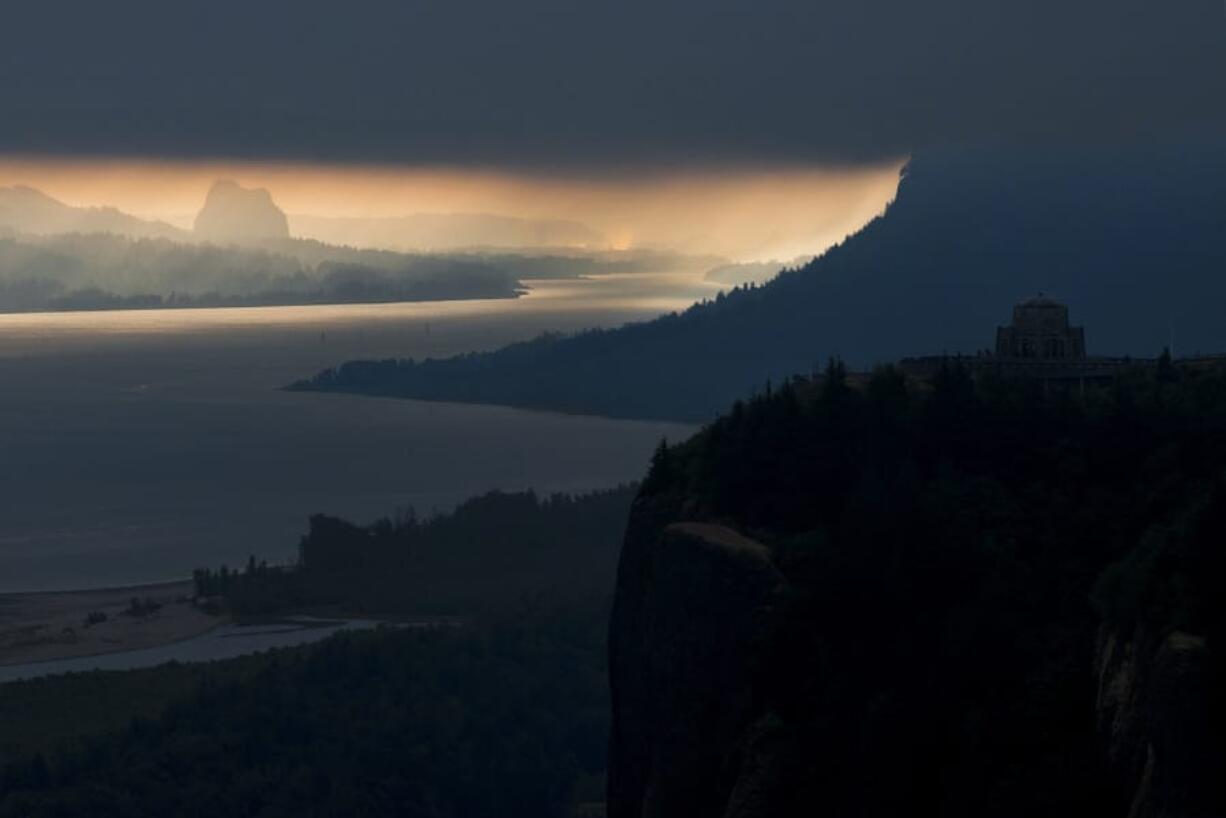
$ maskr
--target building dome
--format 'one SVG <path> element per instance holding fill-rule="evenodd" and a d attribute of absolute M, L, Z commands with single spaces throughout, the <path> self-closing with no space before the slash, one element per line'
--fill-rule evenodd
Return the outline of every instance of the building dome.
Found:
<path fill-rule="evenodd" d="M 1011 326 L 997 328 L 996 353 L 998 357 L 1053 360 L 1081 359 L 1086 357 L 1083 328 L 1070 326 L 1067 305 L 1041 294 L 1018 303 L 1014 308 Z"/>

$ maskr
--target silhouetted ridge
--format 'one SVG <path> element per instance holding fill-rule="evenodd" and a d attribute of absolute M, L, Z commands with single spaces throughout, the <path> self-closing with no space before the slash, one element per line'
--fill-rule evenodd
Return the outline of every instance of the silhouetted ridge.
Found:
<path fill-rule="evenodd" d="M 1205 150 L 1179 153 L 1051 154 L 968 151 L 919 155 L 905 168 L 896 201 L 881 216 L 813 262 L 760 286 L 743 287 L 677 314 L 615 330 L 546 337 L 493 352 L 435 361 L 352 362 L 293 385 L 297 388 L 503 404 L 630 417 L 705 419 L 767 380 L 807 371 L 826 355 L 839 354 L 855 367 L 923 353 L 972 352 L 992 345 L 992 329 L 1018 298 L 1040 291 L 1058 294 L 1085 322 L 1090 351 L 1100 354 L 1154 354 L 1175 335 L 1180 352 L 1226 350 L 1226 324 L 1219 319 L 1226 295 L 1226 153 Z"/>
<path fill-rule="evenodd" d="M 199 569 L 193 574 L 199 596 L 223 596 L 237 613 L 264 613 L 308 605 L 339 604 L 348 610 L 469 615 L 475 611 L 512 606 L 529 595 L 546 594 L 555 599 L 588 599 L 605 594 L 612 582 L 627 513 L 637 487 L 631 485 L 579 495 L 493 492 L 467 500 L 451 512 L 421 519 L 411 512 L 363 526 L 322 514 L 313 515 L 299 546 L 299 560 L 292 566 L 269 566 L 252 558 L 245 571 Z"/>

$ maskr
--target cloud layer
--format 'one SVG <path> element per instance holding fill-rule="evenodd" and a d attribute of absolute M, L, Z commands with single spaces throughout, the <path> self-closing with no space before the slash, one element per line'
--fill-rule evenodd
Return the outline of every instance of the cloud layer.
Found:
<path fill-rule="evenodd" d="M 0 47 L 0 152 L 243 157 L 486 165 L 588 166 L 863 160 L 890 157 L 932 143 L 1010 140 L 1098 141 L 1221 133 L 1226 92 L 1226 13 L 1220 0 L 662 0 L 599 3 L 576 0 L 328 0 L 202 0 L 94 3 L 49 1 L 8 10 Z"/>

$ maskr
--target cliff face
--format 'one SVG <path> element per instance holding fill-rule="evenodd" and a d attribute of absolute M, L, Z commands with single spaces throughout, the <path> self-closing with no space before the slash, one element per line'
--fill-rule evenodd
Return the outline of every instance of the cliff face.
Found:
<path fill-rule="evenodd" d="M 637 508 L 622 558 L 610 640 L 614 725 L 611 754 L 609 815 L 613 818 L 635 818 L 639 816 L 722 815 L 730 800 L 754 802 L 752 780 L 762 775 L 747 737 L 755 720 L 754 677 L 759 652 L 767 639 L 784 584 L 765 547 L 721 525 L 679 522 L 657 527 L 660 512 L 648 502 Z"/>
<path fill-rule="evenodd" d="M 813 791 L 796 786 L 808 756 L 830 753 L 819 735 L 803 735 L 770 707 L 763 675 L 773 643 L 789 630 L 787 596 L 794 591 L 775 565 L 767 547 L 720 524 L 670 521 L 665 504 L 642 498 L 635 509 L 623 551 L 610 634 L 610 666 L 613 706 L 608 801 L 610 818 L 659 818 L 663 816 L 723 816 L 727 818 L 773 818 L 814 809 Z M 1141 630 L 1125 638 L 1102 627 L 1093 662 L 1098 688 L 1093 710 L 1071 716 L 1096 723 L 1103 770 L 1111 781 L 1100 814 L 1132 818 L 1210 818 L 1224 802 L 1220 771 L 1226 769 L 1226 749 L 1206 715 L 1215 695 L 1205 639 L 1178 631 L 1158 640 Z M 967 814 L 979 798 L 946 794 L 941 804 L 915 805 L 915 814 Z M 957 777 L 978 778 L 983 770 L 966 761 L 946 785 L 957 791 Z M 858 731 L 869 743 L 884 735 L 869 717 Z M 861 814 L 878 814 L 879 798 L 862 792 Z M 845 754 L 862 762 L 875 754 L 849 745 Z M 826 623 L 830 627 L 854 627 L 854 623 Z M 933 754 L 948 751 L 934 740 Z M 822 716 L 837 723 L 839 713 Z M 917 669 L 900 667 L 903 676 Z"/>
<path fill-rule="evenodd" d="M 1214 696 L 1210 655 L 1204 637 L 1176 631 L 1159 639 L 1142 627 L 1126 637 L 1106 627 L 1100 633 L 1096 662 L 1098 672 L 1097 723 L 1109 764 L 1126 800 L 1128 818 L 1169 818 L 1217 815 L 1223 800 L 1222 770 L 1226 770 L 1226 742 L 1214 729 L 1208 712 Z"/>

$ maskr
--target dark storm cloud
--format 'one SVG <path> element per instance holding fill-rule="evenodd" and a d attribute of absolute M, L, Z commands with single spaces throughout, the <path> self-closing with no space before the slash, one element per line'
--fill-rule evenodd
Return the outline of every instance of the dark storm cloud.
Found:
<path fill-rule="evenodd" d="M 222 0 L 143 3 L 43 1 L 5 9 L 0 41 L 0 151 L 269 157 L 471 163 L 590 164 L 669 162 L 866 159 L 898 154 L 926 143 L 994 139 L 1101 140 L 1187 133 L 1215 134 L 1222 125 L 1226 83 L 1226 17 L 1221 0 L 851 0 L 748 2 L 677 0 L 590 3 L 579 0 L 330 0 Z"/>

